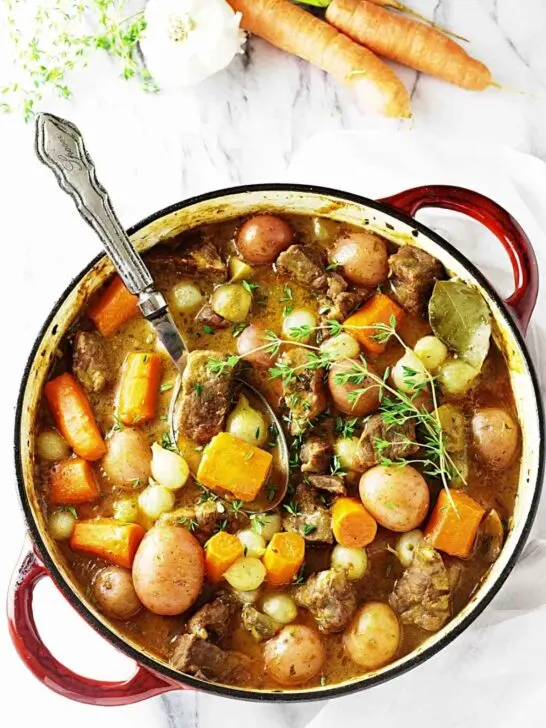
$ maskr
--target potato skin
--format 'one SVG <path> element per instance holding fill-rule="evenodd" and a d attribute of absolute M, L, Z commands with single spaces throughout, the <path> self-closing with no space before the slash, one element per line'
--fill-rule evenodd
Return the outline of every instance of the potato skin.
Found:
<path fill-rule="evenodd" d="M 95 576 L 92 583 L 92 595 L 98 607 L 105 615 L 115 619 L 126 620 L 138 613 L 142 607 L 135 590 L 130 572 L 122 567 L 114 566 L 109 566 L 100 570 Z"/>
<path fill-rule="evenodd" d="M 320 636 L 315 630 L 303 625 L 290 625 L 285 627 L 273 638 L 266 643 L 264 650 L 265 668 L 269 675 L 280 684 L 288 686 L 298 685 L 309 681 L 319 673 L 325 661 L 326 653 L 324 645 Z"/>
<path fill-rule="evenodd" d="M 246 262 L 252 265 L 263 265 L 272 263 L 282 251 L 289 247 L 294 238 L 294 232 L 291 226 L 281 218 L 271 214 L 260 214 L 251 217 L 238 229 L 236 242 L 238 250 Z"/>
<path fill-rule="evenodd" d="M 375 466 L 364 473 L 360 480 L 359 488 L 361 500 L 366 508 L 379 524 L 390 530 L 397 532 L 406 532 L 417 528 L 425 518 L 429 509 L 430 497 L 428 486 L 420 473 L 409 464 L 402 467 L 390 466 Z"/>
<path fill-rule="evenodd" d="M 264 336 L 265 332 L 261 327 L 251 324 L 245 328 L 237 338 L 237 353 L 244 359 L 260 367 L 267 368 L 274 366 L 275 358 L 269 353 L 263 349 L 257 352 L 253 350 L 265 345 L 268 343 Z"/>
<path fill-rule="evenodd" d="M 376 234 L 362 231 L 361 232 L 351 231 L 341 235 L 335 243 L 331 256 L 332 261 L 341 266 L 343 274 L 348 280 L 357 285 L 374 287 L 386 280 L 389 272 L 388 263 L 388 252 L 385 240 Z"/>
<path fill-rule="evenodd" d="M 473 436 L 474 446 L 479 457 L 486 465 L 496 470 L 502 470 L 509 466 L 514 459 L 519 444 L 518 425 L 504 409 L 491 407 L 477 410 L 472 419 L 471 427 Z"/>
<path fill-rule="evenodd" d="M 369 602 L 362 605 L 355 614 L 351 623 L 345 631 L 343 638 L 344 649 L 350 658 L 359 665 L 370 670 L 376 669 L 388 663 L 395 655 L 400 644 L 401 632 L 399 621 L 395 613 L 388 604 L 380 602 Z"/>
<path fill-rule="evenodd" d="M 137 551 L 133 565 L 133 580 L 136 592 L 145 607 L 156 614 L 171 616 L 181 614 L 191 606 L 198 596 L 203 585 L 205 573 L 203 549 L 195 538 L 184 528 L 175 526 L 155 526 L 146 534 Z"/>
<path fill-rule="evenodd" d="M 331 367 L 328 376 L 328 386 L 333 400 L 338 409 L 347 414 L 360 417 L 369 414 L 377 409 L 379 405 L 379 390 L 378 386 L 372 379 L 368 377 L 360 384 L 354 384 L 350 383 L 342 384 L 336 382 L 335 378 L 337 374 L 342 374 L 348 372 L 357 364 L 361 364 L 360 360 L 352 359 L 346 359 L 335 362 Z M 352 392 L 366 387 L 370 387 L 370 389 L 359 397 L 354 403 L 349 402 L 348 396 Z M 368 369 L 375 373 L 372 367 L 368 363 Z"/>
<path fill-rule="evenodd" d="M 145 434 L 138 428 L 126 427 L 114 433 L 106 441 L 107 451 L 101 462 L 102 468 L 109 479 L 117 486 L 123 489 L 133 491 L 136 481 L 141 481 L 142 485 L 146 483 L 151 474 L 150 468 L 152 456 L 151 447 Z"/>

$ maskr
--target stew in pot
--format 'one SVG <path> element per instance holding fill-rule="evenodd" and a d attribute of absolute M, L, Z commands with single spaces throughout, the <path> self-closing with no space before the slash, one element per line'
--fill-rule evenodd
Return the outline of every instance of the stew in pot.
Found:
<path fill-rule="evenodd" d="M 153 248 L 144 256 L 189 346 L 176 413 L 179 438 L 172 442 L 167 417 L 177 372 L 147 322 L 139 315 L 136 300 L 115 276 L 88 304 L 70 330 L 44 390 L 36 437 L 36 465 L 49 532 L 84 595 L 127 637 L 178 671 L 220 683 L 278 690 L 338 683 L 374 670 L 414 650 L 465 606 L 501 550 L 513 508 L 519 473 L 520 434 L 506 360 L 497 342 L 489 308 L 478 290 L 449 275 L 439 262 L 415 245 L 396 246 L 376 233 L 317 217 L 261 215 L 201 227 Z M 258 497 L 275 500 L 278 432 L 261 404 L 237 383 L 244 378 L 264 395 L 281 418 L 290 448 L 290 486 L 279 509 L 255 513 L 248 506 Z"/>

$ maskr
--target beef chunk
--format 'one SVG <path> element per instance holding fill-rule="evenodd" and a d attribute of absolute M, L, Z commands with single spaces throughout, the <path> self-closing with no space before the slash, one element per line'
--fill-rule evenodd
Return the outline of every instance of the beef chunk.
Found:
<path fill-rule="evenodd" d="M 75 376 L 87 391 L 94 393 L 100 393 L 106 388 L 110 379 L 110 373 L 102 337 L 97 333 L 93 332 L 79 331 L 75 336 L 73 348 L 72 370 Z"/>
<path fill-rule="evenodd" d="M 202 240 L 200 235 L 198 239 L 189 244 L 185 242 L 178 246 L 162 245 L 155 246 L 146 256 L 146 261 L 151 267 L 159 266 L 163 269 L 167 266 L 173 267 L 178 274 L 183 275 L 197 276 L 215 282 L 222 282 L 227 280 L 227 267 L 213 242 L 209 240 Z"/>
<path fill-rule="evenodd" d="M 226 508 L 220 500 L 209 500 L 194 506 L 185 506 L 161 515 L 158 521 L 160 525 L 187 525 L 192 524 L 192 530 L 199 541 L 206 541 L 215 531 L 222 522 L 227 521 L 225 530 L 232 533 L 249 526 L 249 520 L 247 515 L 240 511 L 236 513 Z"/>
<path fill-rule="evenodd" d="M 406 422 L 403 426 L 393 425 L 389 427 L 385 423 L 381 414 L 371 415 L 366 423 L 359 442 L 359 446 L 353 465 L 353 469 L 358 472 L 363 472 L 378 464 L 382 457 L 386 459 L 395 460 L 399 458 L 406 458 L 418 452 L 419 446 L 415 441 L 415 424 L 411 421 Z M 389 442 L 389 446 L 381 447 L 380 443 Z"/>
<path fill-rule="evenodd" d="M 313 574 L 305 584 L 296 590 L 294 596 L 297 604 L 308 609 L 316 620 L 319 630 L 326 634 L 330 634 L 342 631 L 350 621 L 356 609 L 357 604 L 356 593 L 353 585 L 347 578 L 345 572 L 340 570 L 330 569 Z"/>
<path fill-rule="evenodd" d="M 316 291 L 322 291 L 326 290 L 328 283 L 328 279 L 320 251 L 315 248 L 298 245 L 292 245 L 278 256 L 276 263 L 277 269 L 280 274 L 293 280 L 303 286 Z"/>
<path fill-rule="evenodd" d="M 389 258 L 390 275 L 391 285 L 395 298 L 402 307 L 409 312 L 421 316 L 425 314 L 428 302 L 435 280 L 443 277 L 444 269 L 440 262 L 424 251 L 413 246 L 407 245 L 402 247 Z"/>
<path fill-rule="evenodd" d="M 293 504 L 298 515 L 290 513 L 283 518 L 283 526 L 285 530 L 300 533 L 307 541 L 312 542 L 333 543 L 333 538 L 331 524 L 331 516 L 329 510 L 320 502 L 316 492 L 303 483 L 297 487 Z"/>
<path fill-rule="evenodd" d="M 402 623 L 415 625 L 427 631 L 438 631 L 451 616 L 450 593 L 450 584 L 448 572 L 439 553 L 424 541 L 415 549 L 412 562 L 401 577 L 396 582 L 389 599 L 390 606 L 399 614 Z"/>
<path fill-rule="evenodd" d="M 199 324 L 209 326 L 218 330 L 227 328 L 232 324 L 231 323 L 215 312 L 210 304 L 205 304 L 198 312 L 195 317 L 195 321 Z"/>
<path fill-rule="evenodd" d="M 188 631 L 193 634 L 206 640 L 212 633 L 216 638 L 220 639 L 229 632 L 231 620 L 236 610 L 236 604 L 225 595 L 221 595 L 216 598 L 199 609 L 190 619 L 187 624 Z"/>
<path fill-rule="evenodd" d="M 251 635 L 255 641 L 260 642 L 267 640 L 274 636 L 279 629 L 281 625 L 273 619 L 250 605 L 244 605 L 242 612 L 242 622 L 244 627 Z"/>
<path fill-rule="evenodd" d="M 183 634 L 178 638 L 170 660 L 171 664 L 176 670 L 221 682 L 244 684 L 250 679 L 249 669 L 249 658 L 241 653 L 223 650 L 208 641 L 193 634 Z"/>
<path fill-rule="evenodd" d="M 293 368 L 298 368 L 295 376 L 291 379 L 283 382 L 283 394 L 286 405 L 290 411 L 290 434 L 297 435 L 303 433 L 308 427 L 311 421 L 326 409 L 327 403 L 324 389 L 323 372 L 319 369 L 304 369 L 303 367 L 308 361 L 309 353 L 301 347 L 296 347 L 283 354 L 280 361 Z"/>
<path fill-rule="evenodd" d="M 365 300 L 370 295 L 369 291 L 363 289 L 355 290 L 349 290 L 349 286 L 346 280 L 339 274 L 334 272 L 329 274 L 325 296 L 321 298 L 319 309 L 321 312 L 324 320 L 333 319 L 337 321 L 341 321 L 347 318 L 351 312 Z"/>
<path fill-rule="evenodd" d="M 346 489 L 342 478 L 337 476 L 329 475 L 309 475 L 308 480 L 314 488 L 325 491 L 332 494 L 341 495 L 346 495 Z"/>
<path fill-rule="evenodd" d="M 182 385 L 178 408 L 179 424 L 180 430 L 189 438 L 200 444 L 205 444 L 214 436 L 222 431 L 231 401 L 234 369 L 228 368 L 226 374 L 212 374 L 207 365 L 213 357 L 226 361 L 230 355 L 221 352 L 209 350 L 194 350 L 188 354 L 187 363 L 182 376 Z"/>
<path fill-rule="evenodd" d="M 322 474 L 327 472 L 333 453 L 333 448 L 328 439 L 315 435 L 310 435 L 302 446 L 300 452 L 301 472 Z"/>

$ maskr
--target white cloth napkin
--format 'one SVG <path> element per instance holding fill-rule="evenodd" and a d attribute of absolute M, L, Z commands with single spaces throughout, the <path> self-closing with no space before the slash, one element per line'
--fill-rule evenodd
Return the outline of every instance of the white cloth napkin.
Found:
<path fill-rule="evenodd" d="M 308 726 L 326 728 L 342 722 L 345 728 L 373 723 L 384 728 L 464 728 L 482 723 L 497 728 L 524 726 L 532 728 L 546 725 L 546 508 L 543 504 L 524 552 L 511 576 L 485 612 L 453 643 L 423 665 L 401 677 L 362 693 L 329 702 L 315 717 L 310 712 Z M 328 186 L 374 198 L 387 196 L 412 187 L 425 184 L 448 184 L 464 186 L 487 195 L 511 212 L 531 238 L 544 277 L 546 273 L 546 165 L 536 158 L 502 147 L 451 143 L 411 131 L 395 133 L 325 133 L 314 137 L 294 157 L 285 178 L 291 181 Z M 446 211 L 428 210 L 419 214 L 420 219 L 462 250 L 489 277 L 502 293 L 510 294 L 512 278 L 507 257 L 491 233 L 474 221 Z M 527 340 L 545 392 L 541 368 L 546 354 L 546 324 L 542 317 L 546 298 L 546 283 L 542 288 Z"/>

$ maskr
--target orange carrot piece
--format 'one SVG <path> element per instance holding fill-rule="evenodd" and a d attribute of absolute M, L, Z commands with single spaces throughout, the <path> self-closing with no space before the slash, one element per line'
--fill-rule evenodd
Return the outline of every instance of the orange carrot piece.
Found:
<path fill-rule="evenodd" d="M 377 523 L 360 502 L 356 498 L 342 497 L 335 501 L 331 509 L 333 532 L 337 542 L 343 546 L 359 548 L 366 546 L 374 540 L 377 532 Z"/>
<path fill-rule="evenodd" d="M 160 380 L 161 376 L 161 356 L 155 353 L 137 352 L 130 352 L 126 357 L 123 365 L 117 403 L 118 416 L 123 424 L 129 426 L 148 421 L 154 418 L 156 414 Z"/>
<path fill-rule="evenodd" d="M 121 326 L 138 313 L 138 298 L 127 290 L 120 277 L 116 275 L 110 284 L 98 299 L 88 307 L 87 316 L 92 320 L 100 334 L 105 337 L 113 335 Z"/>
<path fill-rule="evenodd" d="M 76 521 L 70 541 L 70 546 L 73 550 L 97 556 L 122 567 L 131 569 L 136 551 L 145 533 L 145 529 L 141 525 L 133 523 L 121 523 L 115 519 L 99 519 Z"/>
<path fill-rule="evenodd" d="M 468 39 L 454 32 L 423 15 L 397 0 L 368 0 L 375 5 L 377 5 L 409 15 L 430 26 L 446 34 L 463 41 L 468 42 Z"/>
<path fill-rule="evenodd" d="M 326 16 L 327 21 L 341 32 L 380 55 L 420 71 L 452 83 L 469 90 L 483 90 L 492 85 L 493 81 L 490 71 L 483 63 L 473 58 L 457 43 L 438 30 L 411 19 L 391 13 L 375 3 L 364 0 L 332 0 L 327 9 Z"/>
<path fill-rule="evenodd" d="M 197 480 L 205 486 L 214 490 L 221 489 L 230 493 L 237 499 L 249 502 L 254 500 L 265 482 L 270 470 L 272 462 L 272 454 L 267 452 L 228 433 L 223 432 L 213 437 L 204 450 L 197 474 Z"/>
<path fill-rule="evenodd" d="M 396 326 L 400 323 L 405 314 L 402 308 L 388 296 L 378 292 L 373 295 L 360 309 L 343 322 L 343 326 L 372 354 L 381 354 L 386 346 L 377 340 L 378 330 L 373 327 L 377 324 L 389 325 L 392 316 Z"/>
<path fill-rule="evenodd" d="M 105 454 L 106 446 L 97 425 L 90 403 L 84 390 L 71 374 L 65 373 L 45 384 L 44 393 L 57 427 L 65 439 L 77 455 L 87 460 L 97 460 Z"/>
<path fill-rule="evenodd" d="M 287 0 L 227 0 L 234 10 L 242 13 L 242 28 L 265 39 L 273 45 L 306 60 L 334 76 L 338 81 L 350 84 L 365 110 L 373 109 L 391 117 L 404 118 L 411 116 L 410 99 L 406 89 L 394 71 L 371 51 L 357 44 L 328 24 Z"/>
<path fill-rule="evenodd" d="M 244 555 L 244 547 L 241 541 L 234 535 L 224 531 L 220 531 L 209 539 L 205 545 L 205 567 L 208 578 L 214 582 L 218 581 L 232 564 L 239 558 Z"/>
<path fill-rule="evenodd" d="M 267 547 L 266 551 L 263 557 L 263 562 L 267 570 L 266 581 L 273 586 L 279 586 L 291 583 L 296 576 L 304 560 L 305 554 L 305 540 L 301 534 L 294 532 L 277 532 L 273 536 Z"/>
<path fill-rule="evenodd" d="M 485 512 L 484 508 L 468 495 L 460 490 L 450 489 L 450 496 L 455 506 L 455 510 L 445 489 L 441 491 L 426 527 L 424 533 L 432 546 L 450 555 L 466 559 L 470 554 L 475 541 L 479 525 Z"/>
<path fill-rule="evenodd" d="M 95 479 L 91 463 L 81 458 L 72 458 L 60 462 L 53 466 L 50 472 L 48 499 L 49 503 L 59 505 L 79 504 L 94 501 L 99 497 L 100 491 Z"/>

